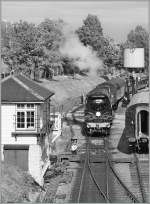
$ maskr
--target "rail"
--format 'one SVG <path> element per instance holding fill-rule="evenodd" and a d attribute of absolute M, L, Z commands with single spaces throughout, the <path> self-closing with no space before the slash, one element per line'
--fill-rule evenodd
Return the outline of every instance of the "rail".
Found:
<path fill-rule="evenodd" d="M 108 168 L 111 169 L 112 172 L 115 177 L 119 182 L 119 183 L 122 187 L 124 190 L 127 197 L 134 203 L 140 203 L 139 199 L 130 191 L 126 185 L 122 180 L 116 171 L 113 166 L 113 161 L 111 161 L 111 159 L 109 155 L 108 149 L 105 143 L 106 143 L 106 139 L 109 139 L 107 138 L 103 138 L 104 140 L 104 150 L 106 153 L 106 161 L 104 161 L 107 169 L 106 170 L 106 192 L 103 191 L 101 187 L 97 182 L 97 180 L 94 175 L 91 165 L 92 161 L 90 161 L 90 138 L 86 133 L 84 129 L 85 136 L 87 137 L 86 151 L 86 155 L 84 163 L 84 165 L 81 177 L 80 187 L 77 200 L 78 204 L 80 202 L 83 188 L 84 184 L 84 181 L 87 169 L 89 169 L 90 174 L 92 179 L 100 194 L 104 199 L 107 203 L 111 203 L 111 199 L 109 198 L 108 191 L 108 175 L 107 175 L 109 171 Z M 142 188 L 142 182 L 140 176 L 139 177 L 139 181 L 142 194 L 143 200 L 145 202 L 144 196 L 144 192 Z M 139 173 L 139 168 L 137 164 L 137 170 Z"/>
<path fill-rule="evenodd" d="M 105 149 L 106 150 L 105 153 L 106 151 L 106 156 L 108 163 L 108 164 L 114 175 L 116 177 L 120 184 L 125 190 L 127 194 L 127 197 L 128 195 L 130 199 L 135 203 L 135 202 L 140 203 L 140 202 L 136 197 L 128 188 L 120 178 L 118 174 L 113 167 L 113 165 L 109 155 L 108 149 Z M 105 138 L 104 140 L 106 144 L 108 139 L 108 138 Z M 107 148 L 107 145 L 105 145 L 106 147 Z"/>
<path fill-rule="evenodd" d="M 140 203 L 140 202 L 132 192 L 130 192 L 130 191 L 126 186 L 123 181 L 122 181 L 117 173 L 112 166 L 111 161 L 108 159 L 109 162 L 108 162 L 111 169 L 117 179 L 122 187 L 126 190 L 127 194 L 134 203 Z"/>
<path fill-rule="evenodd" d="M 84 163 L 83 172 L 82 174 L 80 186 L 79 193 L 77 201 L 77 203 L 80 203 L 81 195 L 84 183 L 84 180 L 86 169 L 88 157 L 87 153 L 86 155 L 86 158 Z"/>
<path fill-rule="evenodd" d="M 140 203 L 140 202 L 132 192 L 131 192 L 120 178 L 119 176 L 113 167 L 112 162 L 109 156 L 108 150 L 106 148 L 108 147 L 105 145 L 106 146 L 105 151 L 106 149 L 105 153 L 106 151 L 106 158 L 108 162 L 108 164 L 114 175 L 116 177 L 120 184 L 125 190 L 127 194 L 127 197 L 128 195 L 130 199 L 135 203 Z M 107 142 L 107 139 L 104 139 L 105 143 Z"/>
<path fill-rule="evenodd" d="M 107 190 L 105 193 L 102 189 L 97 182 L 91 167 L 90 162 L 90 154 L 89 143 L 89 139 L 88 137 L 88 142 L 86 152 L 86 159 L 85 159 L 83 171 L 81 180 L 79 193 L 78 200 L 78 204 L 80 201 L 81 195 L 84 183 L 84 181 L 86 170 L 87 166 L 89 170 L 92 178 L 97 188 L 100 193 L 100 194 L 104 199 L 107 203 L 111 203 L 111 199 L 108 197 Z M 130 198 L 133 203 L 138 203 L 142 202 L 138 200 L 136 196 L 132 193 L 121 179 L 120 177 L 114 168 L 112 164 L 112 162 L 109 156 L 107 149 L 105 149 L 106 155 L 106 169 L 108 164 L 109 166 L 109 167 L 113 173 L 115 177 L 119 182 L 119 184 L 123 187 L 125 191 L 127 196 Z M 143 200 L 145 203 L 144 197 L 143 195 Z M 107 182 L 106 185 L 108 185 Z M 143 193 L 144 196 L 144 192 L 141 193 Z M 106 143 L 105 139 L 104 140 Z M 142 191 L 142 189 L 140 190 Z M 141 184 L 141 181 L 140 182 Z"/>
<path fill-rule="evenodd" d="M 107 191 L 105 194 L 99 185 L 98 184 L 96 180 L 92 171 L 92 169 L 90 165 L 90 156 L 89 143 L 88 145 L 88 167 L 90 171 L 90 173 L 95 184 L 98 190 L 104 199 L 107 203 L 110 203 L 112 201 L 108 198 L 107 193 Z M 106 164 L 106 169 L 107 167 L 107 162 Z"/>
<path fill-rule="evenodd" d="M 103 197 L 104 199 L 107 203 L 111 203 L 111 201 L 108 197 L 106 192 L 105 194 L 98 184 L 95 178 L 93 173 L 89 162 L 88 161 L 88 165 L 90 172 L 90 173 L 95 184 L 100 193 Z"/>
<path fill-rule="evenodd" d="M 145 204 L 146 201 L 145 196 L 145 192 L 143 186 L 143 182 L 141 177 L 141 173 L 139 172 L 141 172 L 139 164 L 139 161 L 136 154 L 134 154 L 134 157 L 136 166 L 137 174 L 139 182 L 140 189 L 142 197 L 142 200 Z"/>
<path fill-rule="evenodd" d="M 88 139 L 86 147 L 86 158 L 84 164 L 83 171 L 81 179 L 80 187 L 77 201 L 79 203 L 80 201 L 83 187 L 85 175 L 87 167 L 88 167 L 91 177 L 97 188 L 100 194 L 104 199 L 107 203 L 111 203 L 111 201 L 108 197 L 107 193 L 105 193 L 99 185 L 98 182 L 97 182 L 91 167 L 90 162 L 90 156 L 89 141 L 89 136 Z M 107 163 L 106 164 L 107 166 Z"/>

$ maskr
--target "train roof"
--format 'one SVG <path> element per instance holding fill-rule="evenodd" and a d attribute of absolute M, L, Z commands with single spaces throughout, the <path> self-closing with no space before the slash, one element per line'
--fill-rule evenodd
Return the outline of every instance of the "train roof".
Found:
<path fill-rule="evenodd" d="M 119 87 L 123 85 L 124 85 L 125 81 L 124 79 L 117 77 L 118 78 L 113 78 L 109 81 L 108 82 L 112 85 Z"/>
<path fill-rule="evenodd" d="M 135 105 L 142 104 L 149 104 L 149 89 L 146 89 L 134 95 L 131 100 L 128 106 L 128 108 Z"/>
<path fill-rule="evenodd" d="M 125 80 L 121 78 L 117 77 L 118 78 L 113 78 L 110 80 L 106 82 L 104 82 L 96 86 L 96 88 L 95 88 L 87 94 L 88 97 L 91 96 L 95 95 L 100 93 L 108 96 L 108 91 L 104 90 L 106 86 L 107 87 L 110 87 L 111 91 L 114 92 L 119 88 L 123 86 L 125 82 Z"/>
<path fill-rule="evenodd" d="M 96 96 L 100 94 L 103 95 L 108 96 L 108 91 L 105 89 L 101 89 L 100 91 L 100 87 L 97 87 L 95 88 L 87 94 L 88 97 L 92 96 Z"/>
<path fill-rule="evenodd" d="M 102 88 L 102 89 L 108 87 L 109 89 L 110 85 L 108 82 L 104 82 L 104 83 L 98 85 L 95 87 L 99 89 Z"/>
<path fill-rule="evenodd" d="M 125 84 L 125 80 L 121 78 L 117 77 L 118 78 L 113 78 L 110 80 L 101 84 L 100 84 L 97 86 L 98 88 L 109 87 L 112 89 L 113 89 L 117 90 L 115 89 L 121 87 Z"/>

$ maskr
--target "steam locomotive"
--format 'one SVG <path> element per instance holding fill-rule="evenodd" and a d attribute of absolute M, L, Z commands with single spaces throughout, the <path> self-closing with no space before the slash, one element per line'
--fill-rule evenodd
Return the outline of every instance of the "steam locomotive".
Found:
<path fill-rule="evenodd" d="M 136 88 L 134 87 L 136 86 L 133 87 L 133 83 L 131 79 L 127 79 L 124 77 L 117 77 L 100 84 L 87 94 L 86 98 L 85 107 L 85 128 L 87 133 L 91 135 L 91 134 L 96 133 L 101 133 L 105 135 L 108 135 L 109 133 L 113 118 L 113 111 L 117 110 L 119 102 L 122 101 L 126 101 L 128 104 L 130 101 L 129 97 L 131 92 L 133 92 L 133 88 L 135 92 L 139 89 L 143 88 L 147 85 L 148 77 L 137 81 Z"/>
<path fill-rule="evenodd" d="M 91 134 L 95 132 L 101 132 L 99 133 L 109 134 L 109 131 L 112 123 L 113 117 L 113 110 L 116 110 L 120 101 L 123 99 L 126 87 L 126 83 L 125 79 L 121 78 L 118 77 L 110 80 L 99 85 L 87 94 L 85 108 L 85 126 L 87 133 Z"/>

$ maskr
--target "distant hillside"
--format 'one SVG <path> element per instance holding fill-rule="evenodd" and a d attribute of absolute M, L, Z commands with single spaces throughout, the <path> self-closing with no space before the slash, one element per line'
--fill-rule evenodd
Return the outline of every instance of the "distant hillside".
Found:
<path fill-rule="evenodd" d="M 44 79 L 42 81 L 41 85 L 45 87 L 54 92 L 55 92 L 55 94 L 52 98 L 52 104 L 55 106 L 57 106 L 65 103 L 67 101 L 65 100 L 70 100 L 74 98 L 76 98 L 82 95 L 83 94 L 85 95 L 96 86 L 101 83 L 105 81 L 104 79 L 97 76 L 84 76 L 76 75 L 74 79 L 70 77 L 65 76 L 61 76 L 53 77 L 55 78 L 51 81 Z"/>

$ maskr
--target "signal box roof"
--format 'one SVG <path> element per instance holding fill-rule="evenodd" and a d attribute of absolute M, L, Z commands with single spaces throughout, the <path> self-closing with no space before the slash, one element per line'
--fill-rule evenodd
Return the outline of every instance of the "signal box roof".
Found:
<path fill-rule="evenodd" d="M 10 76 L 3 79 L 1 85 L 1 99 L 2 103 L 21 102 L 40 102 L 44 101 L 53 95 L 54 95 L 54 93 L 45 88 L 41 86 L 36 82 L 35 82 L 23 75 L 19 75 L 17 76 Z"/>

